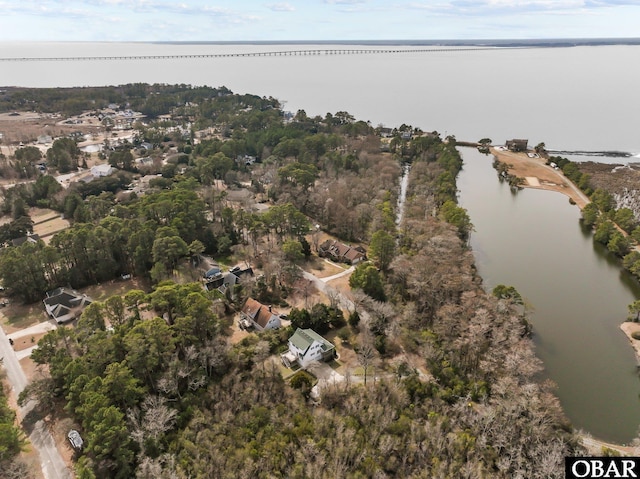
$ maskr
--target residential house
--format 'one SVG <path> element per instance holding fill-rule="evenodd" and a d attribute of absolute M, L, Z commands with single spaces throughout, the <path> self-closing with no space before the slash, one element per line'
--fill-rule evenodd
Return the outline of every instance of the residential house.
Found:
<path fill-rule="evenodd" d="M 37 137 L 37 143 L 40 144 L 47 144 L 52 143 L 53 139 L 50 135 L 41 135 Z"/>
<path fill-rule="evenodd" d="M 528 148 L 528 140 L 526 139 L 514 139 L 510 140 L 506 140 L 506 146 L 508 150 L 516 152 L 526 151 Z"/>
<path fill-rule="evenodd" d="M 222 275 L 221 269 L 217 266 L 214 266 L 211 268 L 203 274 L 203 277 L 208 280 L 209 279 L 213 279 L 217 277 Z"/>
<path fill-rule="evenodd" d="M 115 172 L 116 170 L 114 167 L 108 164 L 101 164 L 92 166 L 90 170 L 93 177 L 104 177 L 109 176 Z"/>
<path fill-rule="evenodd" d="M 235 266 L 226 274 L 215 275 L 214 277 L 206 278 L 205 288 L 209 291 L 216 289 L 224 295 L 228 289 L 239 283 L 243 276 L 251 277 L 254 276 L 252 268 L 248 266 L 245 269 L 238 266 Z"/>
<path fill-rule="evenodd" d="M 36 243 L 38 242 L 40 238 L 38 234 L 29 233 L 25 236 L 19 237 L 20 238 L 15 238 L 11 240 L 13 246 L 19 246 L 27 242 L 32 243 Z"/>
<path fill-rule="evenodd" d="M 380 127 L 378 128 L 379 134 L 382 138 L 391 138 L 393 135 L 393 130 L 392 128 L 384 127 Z"/>
<path fill-rule="evenodd" d="M 366 250 L 360 246 L 354 247 L 349 246 L 336 240 L 327 240 L 318 247 L 318 254 L 322 257 L 327 257 L 335 261 L 354 265 L 366 259 Z"/>
<path fill-rule="evenodd" d="M 297 362 L 302 368 L 306 368 L 312 363 L 316 361 L 331 361 L 335 356 L 335 346 L 320 335 L 311 329 L 304 329 L 298 328 L 288 342 L 289 350 L 281 356 L 283 363 L 286 367 L 290 367 Z"/>
<path fill-rule="evenodd" d="M 45 294 L 48 296 L 43 300 L 47 314 L 54 319 L 58 324 L 72 320 L 80 316 L 84 308 L 92 302 L 91 298 L 72 289 L 66 288 L 58 288 Z"/>
<path fill-rule="evenodd" d="M 138 165 L 139 166 L 149 166 L 147 167 L 153 166 L 154 162 L 153 158 L 149 157 L 143 157 L 135 160 L 135 161 Z"/>
<path fill-rule="evenodd" d="M 241 320 L 254 327 L 256 330 L 261 331 L 271 329 L 277 329 L 282 325 L 278 314 L 273 311 L 271 306 L 266 306 L 251 298 L 249 298 L 242 309 L 240 315 Z"/>
<path fill-rule="evenodd" d="M 256 161 L 256 157 L 248 155 L 238 155 L 236 158 L 236 163 L 240 165 L 243 165 L 248 166 L 253 165 Z"/>

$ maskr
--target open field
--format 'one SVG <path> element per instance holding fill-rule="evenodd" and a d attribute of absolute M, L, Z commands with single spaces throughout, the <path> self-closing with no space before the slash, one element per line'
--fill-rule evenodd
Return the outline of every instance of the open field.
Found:
<path fill-rule="evenodd" d="M 70 227 L 70 222 L 67 220 L 62 218 L 60 213 L 50 209 L 33 207 L 35 208 L 30 208 L 29 215 L 34 223 L 33 230 L 34 234 L 37 234 L 47 244 L 56 233 Z"/>
<path fill-rule="evenodd" d="M 30 143 L 37 140 L 38 136 L 47 135 L 52 137 L 65 136 L 73 132 L 80 131 L 84 133 L 93 133 L 102 129 L 100 125 L 86 123 L 78 124 L 65 124 L 57 123 L 61 118 L 48 115 L 44 115 L 34 112 L 16 112 L 19 114 L 9 113 L 4 113 L 0 114 L 0 131 L 3 135 L 3 153 L 7 154 L 4 149 L 9 149 L 8 144 L 15 144 L 12 148 L 21 142 L 25 144 Z"/>

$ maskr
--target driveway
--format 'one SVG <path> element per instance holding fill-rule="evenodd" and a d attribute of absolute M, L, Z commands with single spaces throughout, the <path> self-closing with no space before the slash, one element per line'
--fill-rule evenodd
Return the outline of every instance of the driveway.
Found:
<path fill-rule="evenodd" d="M 58 450 L 52 437 L 43 420 L 39 420 L 35 424 L 32 432 L 29 436 L 32 445 L 38 451 L 42 470 L 45 479 L 71 479 L 75 476 L 67 467 Z M 0 326 L 0 358 L 2 358 L 2 364 L 7 374 L 7 378 L 16 399 L 26 386 L 28 381 L 21 366 L 17 355 L 9 343 L 9 338 Z M 35 405 L 31 402 L 18 410 L 19 419 L 25 418 Z"/>
<path fill-rule="evenodd" d="M 331 276 L 322 278 L 319 278 L 320 280 L 326 283 L 332 280 L 337 279 L 350 274 L 355 270 L 355 266 L 351 266 L 350 268 L 346 269 L 346 270 Z"/>
<path fill-rule="evenodd" d="M 314 362 L 307 367 L 307 371 L 312 374 L 318 379 L 318 383 L 313 387 L 310 394 L 312 398 L 316 399 L 320 398 L 321 389 L 344 381 L 344 376 L 338 373 L 326 363 L 322 362 Z"/>
<path fill-rule="evenodd" d="M 348 298 L 344 294 L 338 290 L 326 284 L 329 278 L 336 279 L 331 277 L 327 278 L 319 278 L 311 273 L 302 270 L 303 277 L 313 283 L 317 290 L 326 293 L 324 294 L 330 293 L 328 294 L 336 295 L 339 301 L 339 305 L 348 310 L 353 311 L 355 307 L 353 302 Z M 341 275 L 344 273 L 338 273 Z"/>

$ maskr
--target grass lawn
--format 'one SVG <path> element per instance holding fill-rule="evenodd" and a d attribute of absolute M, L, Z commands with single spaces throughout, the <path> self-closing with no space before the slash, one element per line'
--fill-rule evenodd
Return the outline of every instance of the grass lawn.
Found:
<path fill-rule="evenodd" d="M 309 260 L 302 265 L 303 269 L 313 274 L 317 277 L 322 278 L 332 276 L 341 273 L 346 270 L 348 266 L 343 267 L 343 266 L 324 259 L 313 255 Z"/>
<path fill-rule="evenodd" d="M 296 373 L 301 370 L 297 364 L 292 367 L 294 368 L 288 368 L 284 366 L 281 361 L 278 361 L 277 363 L 281 374 L 284 380 L 288 380 L 289 379 Z"/>
<path fill-rule="evenodd" d="M 0 313 L 4 318 L 5 332 L 8 334 L 42 322 L 48 318 L 45 312 L 44 306 L 40 301 L 32 304 L 24 305 L 18 302 L 14 302 L 2 309 L 0 309 Z"/>
<path fill-rule="evenodd" d="M 24 336 L 19 338 L 14 339 L 13 347 L 15 351 L 19 351 L 27 349 L 37 345 L 38 341 L 48 333 L 40 333 L 28 336 Z"/>
<path fill-rule="evenodd" d="M 81 292 L 86 294 L 95 301 L 103 301 L 114 295 L 124 295 L 129 291 L 135 289 L 139 289 L 146 292 L 150 291 L 151 285 L 147 280 L 136 277 L 129 280 L 115 280 L 95 285 L 89 286 L 81 290 Z"/>

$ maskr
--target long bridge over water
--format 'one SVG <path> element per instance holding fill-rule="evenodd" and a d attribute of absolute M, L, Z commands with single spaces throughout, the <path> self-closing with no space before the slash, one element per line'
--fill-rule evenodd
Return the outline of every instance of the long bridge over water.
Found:
<path fill-rule="evenodd" d="M 229 53 L 196 54 L 138 55 L 110 56 L 84 56 L 62 57 L 2 57 L 0 61 L 16 61 L 20 62 L 31 61 L 109 61 L 134 60 L 192 59 L 228 58 L 241 57 L 267 57 L 290 56 L 345 55 L 380 54 L 419 53 L 457 52 L 468 51 L 491 50 L 522 48 L 533 48 L 531 47 L 466 47 L 464 48 L 429 48 L 385 49 L 322 49 L 290 50 L 263 52 Z"/>

